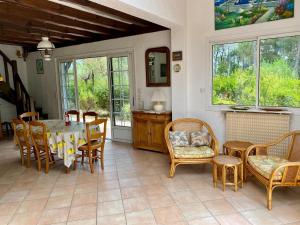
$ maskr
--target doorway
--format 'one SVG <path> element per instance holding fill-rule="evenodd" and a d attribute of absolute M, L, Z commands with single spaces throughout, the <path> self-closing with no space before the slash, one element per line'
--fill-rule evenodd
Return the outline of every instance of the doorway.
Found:
<path fill-rule="evenodd" d="M 128 54 L 117 54 L 119 55 L 84 58 L 80 58 L 60 61 L 59 65 L 60 77 L 60 88 L 62 107 L 62 113 L 72 109 L 80 110 L 81 120 L 82 122 L 82 113 L 88 111 L 96 111 L 100 117 L 108 118 L 107 134 L 107 138 L 115 141 L 128 142 L 132 142 L 131 118 L 132 96 L 132 76 L 130 67 L 130 58 Z"/>

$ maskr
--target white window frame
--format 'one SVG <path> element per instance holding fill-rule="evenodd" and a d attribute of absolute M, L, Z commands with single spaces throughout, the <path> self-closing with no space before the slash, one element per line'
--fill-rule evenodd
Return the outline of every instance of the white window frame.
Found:
<path fill-rule="evenodd" d="M 260 71 L 259 67 L 260 59 L 260 41 L 264 39 L 279 38 L 283 37 L 300 36 L 300 32 L 288 32 L 286 33 L 281 33 L 269 35 L 259 35 L 234 38 L 227 38 L 229 39 L 223 38 L 220 39 L 216 38 L 212 38 L 208 39 L 207 44 L 208 47 L 207 52 L 209 52 L 207 63 L 208 67 L 207 68 L 207 72 L 209 75 L 209 80 L 207 80 L 209 89 L 206 93 L 206 99 L 208 99 L 208 102 L 206 102 L 207 110 L 212 111 L 220 111 L 229 109 L 230 105 L 212 105 L 213 91 L 213 46 L 217 44 L 227 44 L 241 42 L 252 41 L 256 41 L 257 46 L 256 57 L 256 101 L 255 106 L 250 106 L 254 109 L 260 109 L 259 102 L 259 85 Z M 296 115 L 300 115 L 300 108 L 286 107 L 277 107 L 279 108 L 286 109 Z"/>

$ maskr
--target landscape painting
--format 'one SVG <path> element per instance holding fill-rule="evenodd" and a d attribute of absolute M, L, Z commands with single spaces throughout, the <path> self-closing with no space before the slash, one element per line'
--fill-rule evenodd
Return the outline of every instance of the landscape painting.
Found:
<path fill-rule="evenodd" d="M 247 25 L 279 20 L 284 19 L 290 18 L 294 17 L 294 0 L 215 0 L 215 29 L 217 30 L 236 27 Z"/>

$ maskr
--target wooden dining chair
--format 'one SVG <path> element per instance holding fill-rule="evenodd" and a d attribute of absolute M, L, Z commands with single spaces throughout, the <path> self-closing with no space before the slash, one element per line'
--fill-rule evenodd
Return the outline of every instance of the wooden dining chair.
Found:
<path fill-rule="evenodd" d="M 76 122 L 80 122 L 80 115 L 79 111 L 75 110 L 69 110 L 68 112 L 67 110 L 67 115 L 71 116 L 70 117 L 70 121 L 71 119 L 72 116 L 76 116 Z"/>
<path fill-rule="evenodd" d="M 106 133 L 107 119 L 97 119 L 89 123 L 86 123 L 86 137 L 87 143 L 84 145 L 80 146 L 78 150 L 82 153 L 80 154 L 76 154 L 75 159 L 74 166 L 74 170 L 76 169 L 77 159 L 77 158 L 81 158 L 83 164 L 83 162 L 85 157 L 89 158 L 89 162 L 91 173 L 94 173 L 94 161 L 100 158 L 101 166 L 102 171 L 104 168 L 104 148 L 106 136 Z M 99 152 L 99 157 L 98 155 Z"/>
<path fill-rule="evenodd" d="M 24 113 L 20 115 L 19 114 L 20 119 L 26 121 L 30 121 L 39 120 L 39 113 L 37 112 L 26 112 Z"/>
<path fill-rule="evenodd" d="M 93 117 L 95 121 L 96 120 L 98 119 L 98 114 L 96 112 L 92 111 L 86 111 L 88 112 L 84 112 L 83 115 L 83 122 L 86 123 L 86 117 Z"/>
<path fill-rule="evenodd" d="M 30 135 L 32 139 L 32 141 L 36 150 L 37 159 L 38 165 L 38 171 L 41 171 L 42 161 L 43 160 L 45 160 L 45 173 L 49 173 L 49 166 L 55 163 L 54 160 L 53 154 L 49 152 L 47 135 L 46 126 L 44 123 L 36 121 L 30 121 L 29 123 L 29 127 Z"/>
<path fill-rule="evenodd" d="M 21 162 L 23 166 L 25 162 L 25 157 L 26 159 L 26 166 L 28 169 L 31 165 L 31 157 L 32 153 L 36 158 L 36 153 L 34 148 L 31 143 L 30 140 L 28 129 L 27 130 L 26 124 L 23 120 L 17 119 L 12 119 L 13 123 L 14 131 L 16 139 L 17 144 L 19 147 L 20 150 Z"/>

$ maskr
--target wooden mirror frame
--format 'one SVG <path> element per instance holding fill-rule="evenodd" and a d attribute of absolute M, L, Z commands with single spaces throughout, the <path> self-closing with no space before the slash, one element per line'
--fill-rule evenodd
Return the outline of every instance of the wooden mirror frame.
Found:
<path fill-rule="evenodd" d="M 146 76 L 146 87 L 169 87 L 171 83 L 170 78 L 170 51 L 168 47 L 159 47 L 157 48 L 151 48 L 146 50 L 145 55 Z M 167 56 L 166 63 L 166 75 L 167 81 L 163 83 L 152 83 L 150 80 L 150 75 L 148 71 L 149 67 L 149 63 L 148 60 L 150 52 L 153 52 L 166 53 L 166 58 Z"/>

